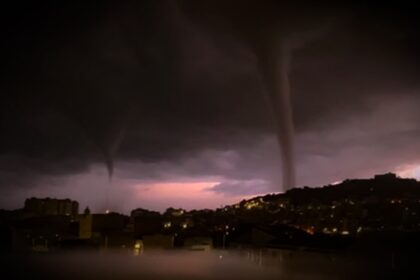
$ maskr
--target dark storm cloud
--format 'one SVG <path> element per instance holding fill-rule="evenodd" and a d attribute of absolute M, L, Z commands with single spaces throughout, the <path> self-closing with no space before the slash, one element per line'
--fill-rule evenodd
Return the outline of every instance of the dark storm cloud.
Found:
<path fill-rule="evenodd" d="M 2 174 L 0 184 L 3 189 L 30 187 L 50 178 L 88 172 L 90 165 L 107 162 L 110 171 L 115 158 L 117 176 L 154 181 L 182 178 L 217 177 L 227 179 L 212 190 L 220 193 L 251 194 L 252 182 L 257 190 L 276 191 L 280 184 L 280 153 L 276 144 L 267 105 L 262 94 L 263 86 L 254 49 L 259 33 L 271 32 L 275 35 L 277 31 L 263 28 L 262 18 L 278 18 L 291 10 L 287 26 L 301 30 L 310 23 L 327 22 L 328 30 L 294 51 L 290 73 L 297 145 L 298 184 L 321 184 L 351 176 L 368 175 L 374 171 L 384 171 L 409 162 L 418 162 L 419 116 L 418 46 L 417 16 L 412 14 L 409 8 L 369 5 L 359 6 L 333 5 L 314 7 L 303 3 L 279 7 L 276 1 L 180 1 L 180 13 L 173 12 L 170 1 L 79 2 L 63 3 L 44 1 L 36 4 L 18 6 L 13 4 L 2 11 L 2 48 L 0 165 Z"/>
<path fill-rule="evenodd" d="M 276 171 L 279 167 L 279 162 L 276 156 L 277 148 L 273 137 L 269 136 L 250 134 L 242 134 L 240 138 L 232 136 L 223 140 L 228 143 L 237 143 L 230 147 L 227 145 L 212 148 L 208 145 L 196 150 L 191 150 L 175 157 L 152 161 L 139 160 L 123 161 L 119 164 L 117 175 L 122 177 L 148 181 L 171 180 L 183 180 L 209 178 L 225 178 L 231 180 L 250 180 L 259 176 L 274 180 Z M 245 145 L 247 139 L 250 141 Z"/>
<path fill-rule="evenodd" d="M 5 189 L 14 190 L 40 187 L 44 182 L 49 180 L 53 177 L 63 176 L 74 173 L 81 173 L 89 171 L 89 162 L 84 161 L 76 158 L 63 160 L 63 159 L 58 160 L 53 158 L 38 158 L 19 155 L 6 154 L 0 156 L 0 186 Z"/>

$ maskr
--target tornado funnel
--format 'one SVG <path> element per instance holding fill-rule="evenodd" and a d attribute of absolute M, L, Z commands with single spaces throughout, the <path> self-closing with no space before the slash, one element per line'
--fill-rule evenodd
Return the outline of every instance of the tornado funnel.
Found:
<path fill-rule="evenodd" d="M 295 163 L 294 140 L 294 134 L 293 113 L 291 99 L 289 73 L 291 55 L 286 39 L 277 39 L 275 40 L 268 40 L 257 54 L 260 69 L 265 88 L 265 95 L 271 115 L 276 134 L 281 151 L 282 159 L 282 167 L 283 189 L 286 190 L 295 187 L 296 176 Z"/>

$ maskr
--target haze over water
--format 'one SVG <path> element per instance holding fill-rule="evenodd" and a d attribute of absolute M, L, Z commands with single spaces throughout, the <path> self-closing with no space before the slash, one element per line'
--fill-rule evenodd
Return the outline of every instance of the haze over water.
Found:
<path fill-rule="evenodd" d="M 340 255 L 329 253 L 305 252 L 283 250 L 272 253 L 242 250 L 244 251 L 222 251 L 202 252 L 180 251 L 154 252 L 136 256 L 129 253 L 120 251 L 94 252 L 74 252 L 54 254 L 22 256 L 18 255 L 8 258 L 3 257 L 2 262 L 5 266 L 9 279 L 16 279 L 23 276 L 31 277 L 33 279 L 44 277 L 52 279 L 191 279 L 310 279 L 386 279 L 402 272 L 390 255 L 378 256 L 360 256 Z"/>

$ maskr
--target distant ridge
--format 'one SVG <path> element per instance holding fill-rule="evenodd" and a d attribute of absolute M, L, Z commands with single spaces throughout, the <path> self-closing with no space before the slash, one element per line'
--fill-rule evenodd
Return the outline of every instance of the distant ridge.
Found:
<path fill-rule="evenodd" d="M 262 198 L 265 201 L 272 201 L 282 199 L 287 199 L 291 202 L 298 203 L 308 203 L 315 200 L 321 202 L 330 202 L 336 200 L 343 200 L 347 199 L 354 200 L 362 200 L 366 199 L 385 200 L 420 199 L 420 182 L 415 179 L 405 178 L 401 178 L 393 173 L 380 174 L 368 179 L 347 179 L 337 184 L 331 184 L 320 187 L 311 187 L 305 186 L 301 188 L 294 188 L 283 193 L 279 194 L 269 194 L 261 196 L 257 196 L 244 201 L 251 201 Z"/>

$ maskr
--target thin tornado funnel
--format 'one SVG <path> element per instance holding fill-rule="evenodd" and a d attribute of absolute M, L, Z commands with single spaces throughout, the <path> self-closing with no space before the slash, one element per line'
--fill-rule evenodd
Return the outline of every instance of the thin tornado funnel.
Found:
<path fill-rule="evenodd" d="M 103 151 L 109 180 L 111 183 L 114 171 L 114 157 L 120 146 L 123 139 L 125 135 L 126 129 L 126 124 L 124 123 L 120 125 L 120 126 L 115 128 L 113 134 L 111 134 L 103 150 Z"/>
<path fill-rule="evenodd" d="M 290 49 L 285 39 L 268 40 L 263 48 L 257 53 L 261 74 L 266 88 L 265 93 L 270 110 L 278 141 L 281 149 L 283 188 L 285 190 L 295 187 L 296 176 L 295 165 L 294 138 L 293 111 L 292 111 L 290 87 L 289 74 L 290 58 Z"/>

